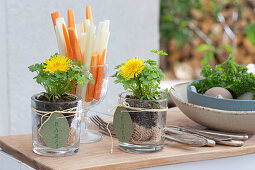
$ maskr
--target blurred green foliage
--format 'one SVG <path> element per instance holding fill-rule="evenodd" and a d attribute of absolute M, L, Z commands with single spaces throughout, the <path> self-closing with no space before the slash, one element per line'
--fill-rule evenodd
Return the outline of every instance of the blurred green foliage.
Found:
<path fill-rule="evenodd" d="M 161 39 L 167 42 L 176 37 L 178 47 L 190 41 L 194 35 L 192 30 L 188 26 L 189 22 L 195 19 L 191 15 L 191 9 L 196 9 L 204 15 L 209 15 L 213 16 L 218 22 L 218 16 L 220 12 L 222 12 L 224 5 L 228 4 L 229 5 L 237 8 L 239 17 L 240 19 L 242 10 L 242 6 L 238 0 L 213 0 L 209 1 L 204 7 L 203 0 L 161 0 L 160 7 L 160 33 Z M 233 51 L 231 45 L 218 45 L 216 46 L 212 44 L 205 44 L 201 44 L 197 49 L 205 54 L 202 61 L 202 65 L 208 64 L 211 60 L 215 58 L 215 55 L 219 50 L 229 52 Z M 254 46 L 255 44 L 255 23 L 250 23 L 252 24 L 247 25 L 246 32 L 247 38 L 251 41 Z"/>
<path fill-rule="evenodd" d="M 246 28 L 245 31 L 248 38 L 253 45 L 254 47 L 255 45 L 255 23 L 249 23 Z"/>
<path fill-rule="evenodd" d="M 208 64 L 213 58 L 214 60 L 215 55 L 217 52 L 217 50 L 223 50 L 229 53 L 233 53 L 231 52 L 233 51 L 231 46 L 229 45 L 223 45 L 215 46 L 211 44 L 202 44 L 196 49 L 199 51 L 204 52 L 204 55 L 202 61 L 202 65 L 204 66 Z"/>
<path fill-rule="evenodd" d="M 189 40 L 193 35 L 192 31 L 187 27 L 188 24 L 192 19 L 190 15 L 190 9 L 194 8 L 199 10 L 202 6 L 201 0 L 161 0 L 160 7 L 160 29 L 161 39 L 166 41 L 170 41 L 173 37 L 177 39 L 178 46 L 180 46 L 184 43 L 188 42 Z"/>

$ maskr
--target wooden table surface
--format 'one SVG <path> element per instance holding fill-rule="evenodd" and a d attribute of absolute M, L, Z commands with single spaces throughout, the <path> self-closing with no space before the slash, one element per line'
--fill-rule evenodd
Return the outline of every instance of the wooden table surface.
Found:
<path fill-rule="evenodd" d="M 98 169 L 132 169 L 141 168 L 179 163 L 212 159 L 248 154 L 255 152 L 255 136 L 250 138 L 243 147 L 234 147 L 218 145 L 215 147 L 191 147 L 173 142 L 166 141 L 165 149 L 157 153 L 145 154 L 132 154 L 121 151 L 118 147 L 118 141 L 114 138 L 114 150 L 112 154 L 110 153 L 111 145 L 111 139 L 105 135 L 102 141 L 90 144 L 80 144 L 80 149 L 78 153 L 72 156 L 66 157 L 46 157 L 35 154 L 32 150 L 32 143 L 31 134 L 22 135 L 6 136 L 0 137 L 0 147 L 6 152 L 32 167 L 36 169 L 91 169 L 89 168 Z M 203 127 L 190 120 L 177 108 L 173 108 L 168 111 L 167 122 L 168 125 L 177 125 L 186 127 L 203 128 Z"/>

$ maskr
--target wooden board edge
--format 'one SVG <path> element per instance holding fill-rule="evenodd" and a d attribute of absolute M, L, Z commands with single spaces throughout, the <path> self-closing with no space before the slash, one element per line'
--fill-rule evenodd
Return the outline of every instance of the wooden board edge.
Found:
<path fill-rule="evenodd" d="M 2 140 L 0 140 L 0 148 L 5 152 L 8 154 L 12 155 L 13 157 L 22 162 L 26 164 L 35 169 L 41 169 L 50 170 L 53 168 L 48 167 L 43 164 L 40 164 L 42 163 L 36 161 L 36 160 L 30 158 L 24 154 L 18 151 L 17 151 L 9 145 L 7 144 Z"/>
<path fill-rule="evenodd" d="M 82 170 L 93 169 L 109 169 L 113 170 L 118 169 L 136 169 L 153 167 L 160 166 L 164 166 L 182 163 L 210 160 L 224 158 L 238 156 L 240 156 L 255 153 L 255 147 L 253 146 L 247 146 L 245 149 L 241 148 L 237 148 L 233 149 L 220 151 L 218 153 L 212 152 L 214 151 L 206 152 L 196 153 L 192 155 L 187 159 L 183 159 L 183 155 L 181 155 L 173 157 L 156 158 L 148 159 L 144 161 L 138 161 L 128 162 L 117 164 L 112 164 L 99 166 L 89 167 Z"/>

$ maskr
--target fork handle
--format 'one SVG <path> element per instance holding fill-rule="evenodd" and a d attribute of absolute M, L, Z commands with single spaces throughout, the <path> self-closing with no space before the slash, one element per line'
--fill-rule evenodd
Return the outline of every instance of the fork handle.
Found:
<path fill-rule="evenodd" d="M 239 134 L 224 132 L 215 131 L 211 130 L 197 130 L 197 131 L 207 134 L 211 135 L 215 135 L 229 137 L 235 140 L 246 140 L 250 137 L 246 134 Z"/>
<path fill-rule="evenodd" d="M 225 145 L 230 146 L 240 147 L 243 146 L 244 142 L 242 141 L 234 140 L 231 140 L 227 141 L 217 141 L 217 144 Z"/>
<path fill-rule="evenodd" d="M 190 142 L 183 140 L 182 139 L 175 136 L 170 135 L 166 135 L 165 133 L 165 138 L 172 141 L 188 145 L 193 146 L 205 146 L 205 143 L 194 142 Z"/>

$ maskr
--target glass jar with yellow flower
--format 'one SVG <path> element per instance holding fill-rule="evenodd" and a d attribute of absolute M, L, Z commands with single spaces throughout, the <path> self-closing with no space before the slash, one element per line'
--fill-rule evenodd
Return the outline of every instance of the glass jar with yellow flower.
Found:
<path fill-rule="evenodd" d="M 163 92 L 159 88 L 160 81 L 164 76 L 157 63 L 157 61 L 151 60 L 147 60 L 145 61 L 135 56 L 134 58 L 127 60 L 127 62 L 116 67 L 118 71 L 112 76 L 117 78 L 114 83 L 121 83 L 127 92 L 124 92 L 119 95 L 119 103 L 114 115 L 114 130 L 120 142 L 119 145 L 122 150 L 129 152 L 137 152 L 141 153 L 158 151 L 163 149 L 164 145 L 164 127 L 166 122 L 167 100 L 167 90 Z M 151 50 L 151 52 L 161 55 L 168 55 L 162 51 Z"/>
<path fill-rule="evenodd" d="M 85 82 L 88 82 L 92 77 L 85 67 L 80 62 L 72 61 L 66 57 L 55 54 L 48 59 L 43 63 L 30 66 L 29 69 L 32 72 L 36 72 L 37 74 L 34 78 L 36 82 L 44 87 L 45 92 L 34 95 L 31 98 L 32 120 L 32 129 L 33 151 L 38 154 L 48 156 L 64 156 L 71 155 L 77 152 L 79 148 L 80 124 L 81 118 L 80 114 L 82 110 L 82 100 L 79 96 L 72 94 L 73 89 L 75 89 L 77 85 L 83 86 Z"/>

